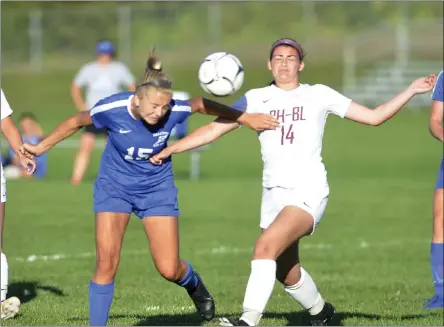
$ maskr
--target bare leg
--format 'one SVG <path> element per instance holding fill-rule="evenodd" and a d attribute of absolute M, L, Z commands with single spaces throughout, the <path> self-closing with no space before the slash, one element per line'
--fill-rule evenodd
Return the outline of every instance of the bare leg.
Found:
<path fill-rule="evenodd" d="M 80 139 L 80 146 L 74 164 L 73 173 L 71 181 L 72 184 L 77 185 L 81 183 L 88 166 L 90 160 L 91 152 L 93 151 L 95 143 L 95 135 L 91 133 L 83 133 Z"/>

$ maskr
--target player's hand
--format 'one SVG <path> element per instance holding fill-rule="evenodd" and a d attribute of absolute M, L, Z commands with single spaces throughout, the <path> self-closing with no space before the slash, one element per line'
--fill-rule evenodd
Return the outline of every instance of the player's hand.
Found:
<path fill-rule="evenodd" d="M 21 166 L 24 168 L 25 172 L 26 175 L 29 176 L 33 174 L 35 172 L 36 168 L 36 163 L 34 159 L 32 157 L 32 159 L 26 156 L 21 153 L 18 154 L 18 155 Z"/>
<path fill-rule="evenodd" d="M 431 74 L 428 76 L 419 78 L 412 82 L 412 83 L 409 87 L 410 90 L 415 94 L 419 94 L 426 93 L 432 90 L 436 83 L 436 76 L 435 74 Z"/>
<path fill-rule="evenodd" d="M 41 156 L 44 152 L 44 150 L 42 146 L 39 145 L 41 144 L 36 145 L 28 144 L 29 143 L 25 143 L 19 148 L 19 152 L 24 156 L 33 160 L 34 156 Z"/>
<path fill-rule="evenodd" d="M 279 127 L 280 125 L 279 121 L 274 117 L 268 114 L 256 113 L 251 114 L 249 113 L 245 113 L 239 117 L 238 122 L 245 125 L 251 129 L 258 131 L 269 130 L 273 130 Z"/>
<path fill-rule="evenodd" d="M 170 156 L 171 156 L 171 152 L 170 154 L 166 147 L 165 149 L 160 152 L 157 154 L 149 158 L 150 162 L 154 165 L 160 165 L 162 164 L 164 159 Z"/>

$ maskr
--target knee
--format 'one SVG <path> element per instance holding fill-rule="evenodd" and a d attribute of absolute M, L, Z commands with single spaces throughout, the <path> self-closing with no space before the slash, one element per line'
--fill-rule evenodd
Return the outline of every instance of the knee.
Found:
<path fill-rule="evenodd" d="M 96 274 L 104 276 L 109 276 L 114 277 L 115 273 L 116 273 L 120 258 L 120 256 L 119 252 L 113 251 L 98 251 L 97 257 L 96 260 Z"/>
<path fill-rule="evenodd" d="M 179 281 L 180 277 L 180 267 L 179 262 L 166 262 L 159 265 L 157 265 L 157 269 L 161 276 L 165 279 L 171 282 L 175 282 Z"/>
<path fill-rule="evenodd" d="M 261 235 L 259 238 L 256 242 L 254 250 L 253 259 L 271 259 L 276 260 L 277 256 L 276 250 L 271 241 Z"/>

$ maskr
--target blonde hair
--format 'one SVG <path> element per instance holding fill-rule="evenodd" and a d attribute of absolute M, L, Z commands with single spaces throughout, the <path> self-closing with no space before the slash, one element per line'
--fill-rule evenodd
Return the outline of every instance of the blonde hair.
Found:
<path fill-rule="evenodd" d="M 159 58 L 155 54 L 155 47 L 149 55 L 147 60 L 144 74 L 136 88 L 136 92 L 140 98 L 142 96 L 151 88 L 154 88 L 163 92 L 172 94 L 172 83 L 167 74 L 162 71 L 162 63 Z"/>

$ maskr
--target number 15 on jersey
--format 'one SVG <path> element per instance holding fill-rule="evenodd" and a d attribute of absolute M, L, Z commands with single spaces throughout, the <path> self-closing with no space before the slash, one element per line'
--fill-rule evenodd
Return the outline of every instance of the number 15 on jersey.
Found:
<path fill-rule="evenodd" d="M 125 160 L 145 160 L 149 159 L 151 153 L 153 153 L 153 149 L 131 147 L 127 149 L 127 153 L 125 156 Z M 137 148 L 137 152 L 136 150 Z"/>

